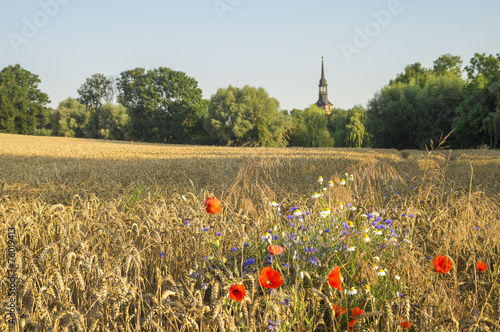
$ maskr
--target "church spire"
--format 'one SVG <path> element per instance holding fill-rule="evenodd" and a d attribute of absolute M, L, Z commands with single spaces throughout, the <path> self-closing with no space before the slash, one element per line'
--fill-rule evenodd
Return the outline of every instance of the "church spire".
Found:
<path fill-rule="evenodd" d="M 319 107 L 325 109 L 326 114 L 330 114 L 333 108 L 333 104 L 328 100 L 327 85 L 327 83 L 324 72 L 324 64 L 323 57 L 322 55 L 321 74 L 321 78 L 319 82 L 319 98 L 316 104 Z"/>

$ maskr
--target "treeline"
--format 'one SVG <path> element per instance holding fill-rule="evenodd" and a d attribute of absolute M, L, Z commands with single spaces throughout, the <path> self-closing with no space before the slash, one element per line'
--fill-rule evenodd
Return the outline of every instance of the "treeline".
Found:
<path fill-rule="evenodd" d="M 367 147 L 409 149 L 423 149 L 431 139 L 435 142 L 452 132 L 448 139 L 449 145 L 455 148 L 500 147 L 500 53 L 495 56 L 477 53 L 464 68 L 460 57 L 447 54 L 438 58 L 431 68 L 425 68 L 419 63 L 411 64 L 373 96 L 366 108 L 355 106 L 348 110 L 336 109 L 330 114 L 314 105 L 305 109 L 281 110 L 278 101 L 261 88 L 246 86 L 221 88 L 208 100 L 202 98 L 202 92 L 196 80 L 182 72 L 162 67 L 149 70 L 138 68 L 122 72 L 118 77 L 107 77 L 101 74 L 95 74 L 85 80 L 78 90 L 78 97 L 65 99 L 55 110 L 48 107 L 49 96 L 38 88 L 40 81 L 38 76 L 17 65 L 4 68 L 0 73 L 0 132 L 9 133 L 140 141 L 145 142 L 247 146 L 356 147 Z"/>

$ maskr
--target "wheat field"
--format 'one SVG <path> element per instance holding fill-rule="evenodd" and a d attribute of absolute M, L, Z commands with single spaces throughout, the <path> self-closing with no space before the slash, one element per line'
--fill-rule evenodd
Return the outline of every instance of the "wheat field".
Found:
<path fill-rule="evenodd" d="M 500 152 L 491 150 L 446 150 L 414 151 L 314 148 L 249 148 L 167 145 L 0 134 L 0 249 L 5 259 L 1 263 L 0 330 L 22 331 L 348 331 L 418 331 L 500 331 L 500 289 L 499 285 L 500 217 Z M 284 285 L 269 291 L 258 282 L 262 267 L 271 266 L 282 273 Z M 340 291 L 328 285 L 328 274 L 340 265 L 345 291 Z M 439 254 L 450 258 L 454 267 L 447 273 L 436 272 L 433 261 Z M 204 203 L 208 196 L 217 196 L 223 204 L 220 214 L 207 214 Z M 234 301 L 227 295 L 234 284 L 244 284 L 247 293 L 242 301 Z M 285 250 L 281 256 L 269 256 L 268 244 L 281 245 Z M 15 264 L 15 286 L 10 283 L 10 257 Z M 337 317 L 333 305 L 346 307 L 346 313 Z M 479 260 L 489 267 L 481 272 L 476 267 Z M 350 314 L 354 307 L 363 310 L 361 315 Z M 14 319 L 9 304 L 15 298 Z M 355 288 L 358 293 L 350 296 L 345 290 Z"/>

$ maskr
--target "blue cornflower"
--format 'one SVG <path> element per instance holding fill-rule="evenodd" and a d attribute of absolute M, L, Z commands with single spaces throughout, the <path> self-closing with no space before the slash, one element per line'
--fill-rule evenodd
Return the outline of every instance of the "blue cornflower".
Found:
<path fill-rule="evenodd" d="M 474 230 L 479 230 L 480 228 L 480 226 L 478 226 L 474 228 L 476 229 Z"/>
<path fill-rule="evenodd" d="M 231 247 L 230 251 L 237 251 L 238 249 L 239 248 L 233 247 Z"/>
<path fill-rule="evenodd" d="M 287 263 L 284 263 L 284 267 L 287 268 L 292 268 L 292 265 Z"/>
<path fill-rule="evenodd" d="M 222 235 L 220 234 L 222 233 L 218 232 L 215 234 L 220 237 Z"/>
<path fill-rule="evenodd" d="M 386 225 L 392 225 L 393 221 L 390 219 L 386 219 L 385 221 Z"/>
<path fill-rule="evenodd" d="M 268 327 L 271 332 L 278 331 L 279 331 L 280 322 L 278 318 L 277 317 L 276 322 L 273 322 L 273 320 L 269 320 L 269 327 Z"/>
<path fill-rule="evenodd" d="M 414 189 L 414 187 L 412 186 L 410 186 L 410 189 Z"/>
<path fill-rule="evenodd" d="M 402 217 L 406 217 L 406 215 L 408 214 L 404 213 L 403 212 Z"/>
<path fill-rule="evenodd" d="M 341 226 L 342 225 L 344 229 L 349 229 L 348 223 L 344 222 L 341 222 Z"/>
<path fill-rule="evenodd" d="M 162 251 L 161 253 L 161 257 L 164 258 L 166 257 L 166 253 Z"/>
<path fill-rule="evenodd" d="M 255 264 L 256 260 L 255 262 L 255 259 L 251 258 L 247 258 L 244 262 L 243 265 L 246 266 Z"/>
<path fill-rule="evenodd" d="M 291 207 L 290 210 L 291 211 L 293 212 L 299 208 L 296 206 L 295 207 Z"/>
<path fill-rule="evenodd" d="M 290 221 L 290 225 L 291 227 L 295 226 L 295 223 L 291 222 Z"/>
<path fill-rule="evenodd" d="M 286 296 L 282 295 L 283 299 L 284 300 L 279 303 L 290 307 L 291 303 L 290 305 L 291 300 L 284 297 Z"/>
<path fill-rule="evenodd" d="M 202 232 L 206 232 L 210 230 L 210 226 L 209 226 L 205 228 L 203 227 L 200 228 L 204 231 Z"/>
<path fill-rule="evenodd" d="M 273 238 L 273 240 L 277 240 L 280 238 L 276 235 L 274 235 Z"/>
<path fill-rule="evenodd" d="M 262 241 L 267 242 L 268 240 L 269 239 L 265 236 L 263 236 L 262 239 Z"/>
<path fill-rule="evenodd" d="M 310 213 L 310 211 L 307 211 L 306 210 L 305 215 L 309 215 Z"/>
<path fill-rule="evenodd" d="M 431 260 L 431 256 L 427 256 L 426 258 L 427 260 Z"/>
<path fill-rule="evenodd" d="M 250 244 L 245 242 L 243 245 L 245 247 L 249 247 L 250 245 Z"/>
<path fill-rule="evenodd" d="M 317 258 L 314 256 L 312 256 L 309 260 L 309 262 L 317 266 L 319 262 L 318 258 Z"/>
<path fill-rule="evenodd" d="M 296 234 L 294 233 L 293 232 L 290 236 L 290 237 L 292 240 L 296 238 Z"/>
<path fill-rule="evenodd" d="M 374 221 L 373 223 L 372 221 L 372 226 L 377 226 L 378 224 L 378 222 Z"/>
<path fill-rule="evenodd" d="M 324 228 L 324 233 L 329 233 L 329 229 L 327 227 L 325 230 Z"/>
<path fill-rule="evenodd" d="M 307 229 L 303 224 L 301 227 L 301 230 L 305 232 Z"/>
<path fill-rule="evenodd" d="M 386 248 L 386 244 L 382 244 L 381 247 L 381 249 L 385 249 Z"/>
<path fill-rule="evenodd" d="M 415 215 L 413 214 L 409 214 L 410 219 L 411 218 L 415 217 Z"/>
<path fill-rule="evenodd" d="M 404 298 L 404 294 L 403 293 L 399 293 L 399 297 L 402 298 Z"/>
<path fill-rule="evenodd" d="M 296 217 L 292 215 L 289 215 L 285 217 L 287 218 L 285 219 L 290 220 L 292 220 Z"/>
<path fill-rule="evenodd" d="M 306 246 L 305 248 L 305 252 L 308 253 L 314 253 L 319 251 L 315 248 L 313 247 L 310 248 Z"/>
<path fill-rule="evenodd" d="M 188 226 L 192 226 L 191 225 L 192 220 L 187 220 L 183 222 L 185 223 L 184 224 Z"/>
<path fill-rule="evenodd" d="M 379 216 L 379 217 L 376 218 L 376 221 L 379 222 L 383 221 L 383 218 Z"/>
<path fill-rule="evenodd" d="M 367 214 L 367 219 L 370 219 L 374 217 L 372 213 L 368 213 L 370 214 Z"/>

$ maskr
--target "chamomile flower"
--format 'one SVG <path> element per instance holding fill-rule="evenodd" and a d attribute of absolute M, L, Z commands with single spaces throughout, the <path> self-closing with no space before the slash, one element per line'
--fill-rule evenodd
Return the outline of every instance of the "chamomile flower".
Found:
<path fill-rule="evenodd" d="M 362 227 L 362 229 L 364 233 L 368 233 L 369 231 L 370 230 L 366 227 Z"/>
<path fill-rule="evenodd" d="M 372 258 L 375 260 L 378 261 L 380 261 L 380 260 L 379 256 L 376 256 Z"/>
<path fill-rule="evenodd" d="M 343 178 L 340 182 L 340 185 L 345 186 L 346 184 L 345 178 L 344 180 Z"/>
<path fill-rule="evenodd" d="M 363 240 L 366 242 L 370 242 L 371 240 L 368 234 L 364 234 L 363 236 Z"/>
<path fill-rule="evenodd" d="M 296 209 L 293 213 L 293 215 L 297 217 L 302 216 L 302 212 L 298 209 Z"/>
<path fill-rule="evenodd" d="M 372 267 L 374 270 L 378 270 L 379 268 L 379 266 L 377 265 L 372 265 Z"/>
<path fill-rule="evenodd" d="M 377 271 L 377 275 L 382 277 L 387 275 L 386 274 L 386 273 L 384 269 L 380 269 Z"/>
<path fill-rule="evenodd" d="M 355 180 L 354 179 L 352 174 L 347 178 L 351 181 Z"/>
<path fill-rule="evenodd" d="M 349 252 L 353 252 L 357 249 L 356 248 L 355 246 L 351 246 L 347 248 L 347 251 Z"/>
<path fill-rule="evenodd" d="M 350 287 L 348 291 L 347 289 L 347 294 L 350 295 L 354 295 L 358 293 L 357 289 L 353 287 L 351 287 L 351 289 Z"/>
<path fill-rule="evenodd" d="M 370 291 L 371 288 L 370 285 L 366 284 L 365 283 L 364 287 L 366 291 Z"/>
<path fill-rule="evenodd" d="M 375 233 L 373 234 L 378 235 L 382 235 L 382 231 L 381 230 L 377 230 L 373 232 Z"/>
<path fill-rule="evenodd" d="M 278 206 L 278 203 L 274 201 L 270 202 L 269 205 L 270 207 L 274 207 Z"/>
<path fill-rule="evenodd" d="M 320 197 L 324 194 L 315 192 L 314 193 L 311 197 L 311 198 L 315 199 Z"/>
<path fill-rule="evenodd" d="M 371 215 L 376 218 L 380 216 L 381 215 L 377 212 L 372 212 Z"/>
<path fill-rule="evenodd" d="M 401 277 L 396 275 L 394 278 L 397 280 L 400 280 Z"/>
<path fill-rule="evenodd" d="M 322 218 L 326 218 L 331 213 L 329 209 L 328 208 L 324 211 L 321 211 L 320 214 Z"/>
<path fill-rule="evenodd" d="M 321 183 L 323 183 L 323 177 L 321 176 L 318 177 L 318 182 Z"/>
<path fill-rule="evenodd" d="M 328 185 L 329 187 L 333 187 L 334 185 L 334 183 L 331 179 L 329 182 L 328 180 Z"/>

